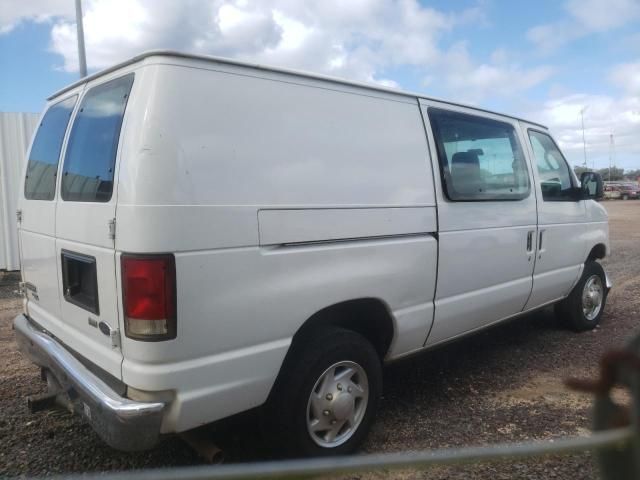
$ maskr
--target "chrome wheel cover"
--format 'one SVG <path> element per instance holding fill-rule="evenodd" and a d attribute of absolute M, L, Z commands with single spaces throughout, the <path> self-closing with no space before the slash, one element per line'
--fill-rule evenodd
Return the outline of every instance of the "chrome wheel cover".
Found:
<path fill-rule="evenodd" d="M 583 288 L 582 297 L 582 306 L 584 317 L 590 321 L 594 320 L 599 314 L 602 308 L 604 297 L 604 288 L 602 280 L 599 275 L 591 275 L 586 281 Z"/>
<path fill-rule="evenodd" d="M 326 369 L 315 383 L 309 398 L 306 411 L 307 429 L 311 437 L 316 444 L 325 448 L 334 448 L 345 443 L 355 434 L 365 415 L 369 397 L 369 387 L 367 375 L 362 367 L 353 361 L 341 361 Z"/>

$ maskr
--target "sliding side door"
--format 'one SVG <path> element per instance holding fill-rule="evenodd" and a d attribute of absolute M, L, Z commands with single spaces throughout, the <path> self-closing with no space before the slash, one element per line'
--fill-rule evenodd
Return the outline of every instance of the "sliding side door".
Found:
<path fill-rule="evenodd" d="M 432 150 L 431 157 L 439 160 L 435 164 L 439 228 L 439 261 L 434 324 L 426 345 L 438 343 L 506 318 L 522 311 L 531 292 L 534 258 L 536 223 L 536 201 L 533 189 L 532 173 L 524 154 L 521 135 L 516 121 L 491 114 L 481 115 L 476 111 L 460 107 L 442 106 L 434 102 L 420 101 Z"/>

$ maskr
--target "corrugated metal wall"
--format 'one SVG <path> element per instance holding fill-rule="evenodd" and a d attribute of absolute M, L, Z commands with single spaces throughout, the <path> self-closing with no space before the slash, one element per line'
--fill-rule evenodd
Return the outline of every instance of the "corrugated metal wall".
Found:
<path fill-rule="evenodd" d="M 22 181 L 23 168 L 27 151 L 33 132 L 38 124 L 39 114 L 29 113 L 12 113 L 0 112 L 0 270 L 18 270 L 20 266 L 18 253 L 16 216 L 17 200 Z"/>

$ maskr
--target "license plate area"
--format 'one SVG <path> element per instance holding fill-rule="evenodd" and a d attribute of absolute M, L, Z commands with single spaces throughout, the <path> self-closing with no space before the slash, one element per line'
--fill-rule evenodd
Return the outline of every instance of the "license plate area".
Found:
<path fill-rule="evenodd" d="M 63 295 L 66 301 L 97 315 L 99 315 L 99 305 L 96 262 L 95 257 L 85 255 L 65 250 L 61 250 L 61 262 L 63 286 Z"/>

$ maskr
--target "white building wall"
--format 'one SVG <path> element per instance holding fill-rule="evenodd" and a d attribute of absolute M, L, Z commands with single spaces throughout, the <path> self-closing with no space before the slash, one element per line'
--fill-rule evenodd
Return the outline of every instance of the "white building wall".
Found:
<path fill-rule="evenodd" d="M 17 200 L 22 183 L 23 169 L 27 150 L 33 133 L 38 124 L 39 114 L 29 113 L 14 113 L 0 112 L 0 270 L 16 270 L 20 269 L 19 260 L 16 217 Z"/>

